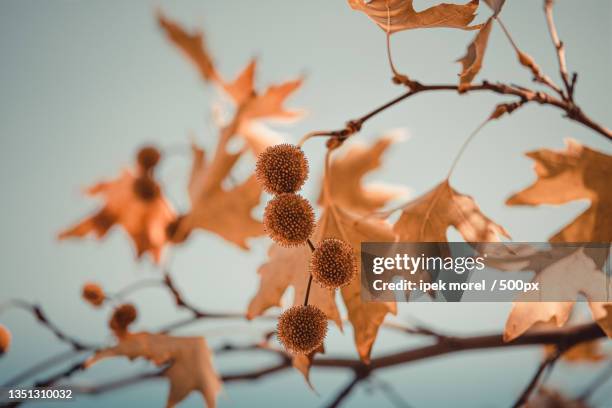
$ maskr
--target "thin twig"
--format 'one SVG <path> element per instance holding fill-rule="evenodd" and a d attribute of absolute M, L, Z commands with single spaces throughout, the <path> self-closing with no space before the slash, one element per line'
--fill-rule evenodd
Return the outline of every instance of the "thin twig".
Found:
<path fill-rule="evenodd" d="M 544 8 L 548 29 L 553 43 L 556 49 L 560 75 L 564 83 L 569 101 L 573 101 L 573 90 L 575 79 L 570 82 L 566 64 L 564 43 L 559 38 L 554 20 L 552 9 L 553 7 L 553 0 L 544 0 Z"/>
<path fill-rule="evenodd" d="M 343 401 L 351 392 L 354 388 L 362 379 L 361 377 L 356 375 L 352 380 L 347 383 L 330 403 L 325 406 L 328 408 L 335 408 L 340 406 Z"/>
<path fill-rule="evenodd" d="M 576 400 L 582 401 L 586 401 L 594 394 L 596 390 L 612 378 L 612 362 L 610 362 L 604 370 L 596 376 L 596 377 L 591 383 L 579 396 Z"/>
<path fill-rule="evenodd" d="M 563 349 L 557 348 L 556 352 L 551 354 L 543 361 L 541 363 L 529 382 L 526 387 L 512 406 L 514 408 L 518 408 L 523 406 L 529 399 L 531 395 L 536 388 L 539 382 L 542 375 L 546 369 L 552 367 L 559 358 L 563 352 Z"/>

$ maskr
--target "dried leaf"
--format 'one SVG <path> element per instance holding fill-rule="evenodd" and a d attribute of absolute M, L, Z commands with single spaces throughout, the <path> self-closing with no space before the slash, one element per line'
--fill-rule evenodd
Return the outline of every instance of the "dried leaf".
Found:
<path fill-rule="evenodd" d="M 484 26 L 479 31 L 472 42 L 470 43 L 465 56 L 464 56 L 456 61 L 462 64 L 462 71 L 460 75 L 460 88 L 463 86 L 469 85 L 481 69 L 488 41 L 489 36 L 493 23 L 493 18 L 489 18 Z"/>
<path fill-rule="evenodd" d="M 550 242 L 612 242 L 612 189 L 609 184 L 612 179 L 612 156 L 600 152 L 584 146 L 571 139 L 566 141 L 567 149 L 563 151 L 556 151 L 545 149 L 530 152 L 526 155 L 535 161 L 535 170 L 538 178 L 533 185 L 515 194 L 506 201 L 507 205 L 520 205 L 563 204 L 574 200 L 587 199 L 591 201 L 591 206 L 572 222 L 550 238 Z"/>
<path fill-rule="evenodd" d="M 498 263 L 494 265 L 500 269 L 534 271 L 535 275 L 532 282 L 540 282 L 540 291 L 522 293 L 513 304 L 504 332 L 504 341 L 510 341 L 518 337 L 535 325 L 542 322 L 549 322 L 557 327 L 562 327 L 568 320 L 578 295 L 584 295 L 590 302 L 591 311 L 596 321 L 602 314 L 601 310 L 604 304 L 595 300 L 606 298 L 606 294 L 612 292 L 612 283 L 606 283 L 606 278 L 593 259 L 586 254 L 582 248 L 561 248 L 548 251 L 540 251 L 528 258 L 528 263 L 517 268 L 510 266 L 505 269 L 503 264 Z M 568 299 L 568 301 L 555 301 L 541 302 L 537 300 L 548 298 Z"/>
<path fill-rule="evenodd" d="M 286 248 L 273 243 L 268 252 L 268 261 L 259 267 L 260 284 L 257 292 L 248 306 L 247 317 L 251 319 L 261 315 L 271 307 L 281 306 L 281 297 L 291 285 L 294 289 L 294 305 L 303 304 L 309 275 L 308 267 L 310 255 L 310 251 L 306 246 Z M 313 284 L 309 297 L 309 303 L 316 305 L 332 320 L 341 328 L 342 322 L 335 301 L 335 292 Z"/>
<path fill-rule="evenodd" d="M 398 241 L 415 242 L 447 242 L 446 234 L 449 227 L 452 226 L 458 230 L 466 242 L 472 243 L 485 242 L 498 242 L 500 235 L 509 238 L 507 231 L 501 226 L 497 224 L 483 214 L 472 197 L 458 193 L 449 185 L 448 181 L 444 181 L 429 192 L 411 202 L 404 208 L 400 217 L 394 226 L 394 230 L 398 237 Z"/>
<path fill-rule="evenodd" d="M 367 284 L 361 282 L 361 275 L 357 274 L 356 278 L 348 285 L 341 289 L 342 297 L 348 312 L 348 318 L 353 327 L 354 339 L 359 356 L 363 361 L 368 362 L 372 348 L 380 327 L 388 313 L 395 314 L 397 309 L 395 302 L 364 302 L 361 298 L 361 288 Z M 394 235 L 390 225 L 387 221 L 371 217 L 363 217 L 345 210 L 339 207 L 327 207 L 320 221 L 323 233 L 320 239 L 331 238 L 342 239 L 351 244 L 361 265 L 360 254 L 361 242 L 389 242 L 394 241 Z"/>
<path fill-rule="evenodd" d="M 206 162 L 204 150 L 194 144 L 192 148 L 193 154 L 193 162 L 189 184 L 189 193 L 191 204 L 191 209 L 181 220 L 173 237 L 173 241 L 182 242 L 194 228 L 200 228 L 210 231 L 235 244 L 244 249 L 248 249 L 246 238 L 261 236 L 264 232 L 262 224 L 251 215 L 253 208 L 259 204 L 261 193 L 261 188 L 254 175 L 236 186 L 228 189 L 222 185 L 229 176 L 230 171 L 240 157 L 241 153 L 227 153 L 223 137 L 210 164 Z"/>
<path fill-rule="evenodd" d="M 394 186 L 374 185 L 363 185 L 363 179 L 366 174 L 380 167 L 383 155 L 391 145 L 401 139 L 397 135 L 383 136 L 370 146 L 355 143 L 351 144 L 344 155 L 334 158 L 330 165 L 329 189 L 334 202 L 338 206 L 360 213 L 370 213 L 383 207 L 391 200 L 406 195 L 406 189 Z M 319 197 L 319 204 L 323 204 L 323 190 Z"/>
<path fill-rule="evenodd" d="M 593 317 L 601 328 L 606 333 L 609 338 L 612 338 L 612 303 L 596 302 L 591 302 L 590 306 Z"/>
<path fill-rule="evenodd" d="M 197 68 L 200 74 L 205 81 L 210 81 L 217 82 L 221 80 L 220 76 L 216 70 L 213 62 L 205 43 L 203 33 L 198 30 L 190 33 L 183 29 L 180 25 L 164 16 L 159 10 L 157 14 L 159 25 L 165 32 L 171 42 L 184 53 L 184 54 Z"/>
<path fill-rule="evenodd" d="M 216 398 L 222 386 L 221 381 L 213 366 L 213 357 L 204 337 L 177 337 L 143 332 L 128 334 L 122 337 L 116 346 L 98 351 L 94 356 L 87 360 L 85 366 L 89 367 L 101 360 L 109 357 L 122 356 L 132 359 L 141 358 L 149 360 L 158 366 L 169 365 L 164 372 L 170 383 L 170 390 L 167 402 L 167 407 L 173 407 L 185 398 L 193 391 L 201 392 L 208 408 L 216 407 Z"/>
<path fill-rule="evenodd" d="M 303 354 L 295 354 L 292 359 L 292 364 L 294 368 L 301 372 L 305 380 L 311 389 L 316 392 L 310 380 L 310 370 L 313 360 L 317 353 L 323 353 L 325 352 L 323 344 L 318 349 L 307 355 Z"/>
<path fill-rule="evenodd" d="M 563 353 L 561 358 L 565 361 L 572 364 L 583 363 L 597 363 L 610 357 L 602 353 L 601 344 L 601 340 L 594 340 L 579 343 Z M 556 346 L 547 345 L 544 352 L 548 355 L 553 355 L 557 350 Z"/>
<path fill-rule="evenodd" d="M 463 5 L 442 3 L 418 12 L 413 8 L 413 0 L 348 0 L 349 5 L 356 10 L 362 11 L 380 27 L 387 32 L 392 33 L 399 31 L 412 29 L 442 27 L 470 30 L 478 29 L 481 25 L 469 26 L 475 16 L 479 1 L 473 0 Z"/>
<path fill-rule="evenodd" d="M 167 242 L 166 233 L 166 227 L 176 217 L 169 204 L 164 198 L 158 185 L 150 175 L 136 175 L 131 171 L 126 169 L 121 173 L 120 177 L 111 181 L 98 183 L 86 190 L 87 194 L 91 196 L 101 196 L 105 203 L 104 207 L 98 212 L 59 234 L 59 240 L 73 237 L 82 238 L 92 233 L 98 238 L 104 237 L 115 224 L 121 225 L 129 235 L 135 244 L 138 259 L 146 252 L 150 252 L 156 264 L 160 261 L 163 247 Z"/>

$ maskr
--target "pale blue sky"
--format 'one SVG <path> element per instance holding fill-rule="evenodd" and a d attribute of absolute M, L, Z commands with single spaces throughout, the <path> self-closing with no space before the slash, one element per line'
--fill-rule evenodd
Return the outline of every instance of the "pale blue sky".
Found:
<path fill-rule="evenodd" d="M 382 30 L 340 0 L 294 1 L 59 1 L 1 0 L 0 5 L 0 183 L 2 188 L 0 301 L 16 296 L 41 303 L 57 324 L 86 341 L 108 339 L 105 314 L 92 310 L 78 298 L 82 283 L 93 279 L 114 290 L 140 278 L 157 276 L 151 264 L 134 264 L 131 247 L 122 233 L 116 230 L 103 242 L 55 242 L 56 232 L 96 207 L 95 201 L 80 196 L 80 188 L 101 178 L 112 176 L 130 161 L 138 146 L 149 141 L 164 146 L 187 145 L 191 131 L 209 148 L 215 143 L 210 109 L 216 93 L 204 86 L 194 70 L 167 41 L 156 25 L 154 10 L 158 7 L 187 26 L 204 28 L 221 72 L 232 77 L 255 55 L 260 59 L 258 82 L 260 86 L 306 74 L 305 86 L 290 100 L 290 106 L 308 109 L 310 115 L 295 125 L 280 128 L 293 142 L 309 130 L 336 128 L 403 92 L 390 82 Z M 533 105 L 485 128 L 468 148 L 452 178 L 457 190 L 473 196 L 486 214 L 507 228 L 515 240 L 541 241 L 589 205 L 578 202 L 555 208 L 507 208 L 504 198 L 533 180 L 531 164 L 522 152 L 542 147 L 561 148 L 565 137 L 572 137 L 592 147 L 612 153 L 611 144 L 584 127 L 563 119 L 557 110 Z M 389 152 L 382 170 L 371 176 L 371 180 L 404 185 L 418 195 L 441 181 L 463 140 L 503 98 L 485 94 L 462 96 L 438 93 L 417 96 L 369 121 L 357 138 L 367 142 L 390 129 L 405 128 L 411 138 Z M 507 406 L 531 375 L 541 351 L 535 349 L 471 353 L 431 360 L 382 373 L 414 407 L 459 405 L 485 407 Z M 173 253 L 172 270 L 189 300 L 209 310 L 244 310 L 257 286 L 256 267 L 264 260 L 268 239 L 254 240 L 252 252 L 241 251 L 202 231 Z M 556 10 L 559 32 L 566 45 L 569 68 L 579 72 L 577 102 L 595 119 L 611 127 L 611 2 L 604 0 L 579 1 L 560 0 Z M 425 82 L 454 82 L 459 68 L 455 62 L 475 33 L 444 29 L 403 32 L 393 38 L 393 48 L 399 69 Z M 309 406 L 323 405 L 347 378 L 348 373 L 314 371 L 312 377 L 322 396 L 311 394 L 298 374 L 291 372 L 255 382 L 229 385 L 219 404 L 225 406 Z M 476 333 L 502 329 L 509 304 L 417 304 L 401 305 L 400 320 L 413 316 L 448 332 Z M 539 1 L 509 1 L 501 16 L 521 48 L 533 55 L 547 73 L 556 79 L 556 62 Z M 14 350 L 0 362 L 0 381 L 19 368 L 64 348 L 22 312 L 8 312 L 0 318 L 15 334 Z M 530 84 L 529 73 L 517 66 L 510 47 L 498 27 L 494 28 L 480 78 Z M 144 385 L 97 398 L 80 400 L 79 406 L 162 406 L 167 388 L 162 384 Z M 134 297 L 141 311 L 138 328 L 153 328 L 177 317 L 169 296 L 151 288 Z M 164 161 L 160 176 L 174 205 L 186 209 L 185 183 L 189 160 L 176 154 Z M 238 322 L 212 323 L 189 327 L 184 333 L 207 333 L 214 344 L 240 329 L 240 338 L 253 338 L 263 326 Z M 552 381 L 570 393 L 579 391 L 595 372 L 592 368 L 560 366 Z M 314 200 L 324 149 L 315 141 L 306 147 L 314 176 L 303 191 Z M 364 386 L 347 402 L 350 407 L 391 406 L 377 390 L 369 394 Z M 256 368 L 262 359 L 245 356 L 217 360 L 221 371 Z M 111 377 L 118 369 L 138 370 L 126 362 L 108 362 L 86 375 L 88 381 Z M 345 335 L 332 332 L 329 351 L 354 355 L 349 329 Z M 406 345 L 406 338 L 385 334 L 379 337 L 374 354 Z M 184 406 L 200 406 L 200 397 L 193 395 Z M 430 3 L 415 0 L 418 9 Z M 489 14 L 483 7 L 479 21 Z"/>

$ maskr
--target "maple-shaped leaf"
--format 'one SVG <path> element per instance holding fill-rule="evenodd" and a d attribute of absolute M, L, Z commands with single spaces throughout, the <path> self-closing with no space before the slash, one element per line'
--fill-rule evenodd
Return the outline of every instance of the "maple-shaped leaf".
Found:
<path fill-rule="evenodd" d="M 612 242 L 612 190 L 610 181 L 612 180 L 612 156 L 603 153 L 584 146 L 569 138 L 566 150 L 556 151 L 545 149 L 530 152 L 526 155 L 535 161 L 535 171 L 538 178 L 534 184 L 510 197 L 506 203 L 510 205 L 534 205 L 551 204 L 556 205 L 582 199 L 590 200 L 591 206 L 574 220 L 550 238 L 550 242 Z"/>
<path fill-rule="evenodd" d="M 221 80 L 206 46 L 203 33 L 199 30 L 195 30 L 191 33 L 182 28 L 180 25 L 164 16 L 160 11 L 157 14 L 159 25 L 165 32 L 170 41 L 183 52 L 186 57 L 195 65 L 204 80 L 216 82 Z"/>
<path fill-rule="evenodd" d="M 227 137 L 222 137 L 211 162 L 207 163 L 204 150 L 194 144 L 192 148 L 193 154 L 193 161 L 188 190 L 191 203 L 191 210 L 182 217 L 172 238 L 173 242 L 182 242 L 193 229 L 200 228 L 210 231 L 235 244 L 244 249 L 248 249 L 246 238 L 264 235 L 263 224 L 252 216 L 253 209 L 259 204 L 261 193 L 261 188 L 254 175 L 234 187 L 227 188 L 222 183 L 228 178 L 230 171 L 240 157 L 241 153 L 229 153 L 226 149 Z"/>
<path fill-rule="evenodd" d="M 193 391 L 201 392 L 208 408 L 216 408 L 216 399 L 222 385 L 219 377 L 213 366 L 213 357 L 205 339 L 201 337 L 176 337 L 160 334 L 153 334 L 145 332 L 129 333 L 121 337 L 115 346 L 97 351 L 84 365 L 88 367 L 103 359 L 118 356 L 126 357 L 130 359 L 143 358 L 148 360 L 159 366 L 168 365 L 163 374 L 170 381 L 170 389 L 167 401 L 167 408 L 173 407 L 188 396 Z"/>
<path fill-rule="evenodd" d="M 504 334 L 504 341 L 511 341 L 524 333 L 535 325 L 545 323 L 560 327 L 566 324 L 570 316 L 578 296 L 583 296 L 588 300 L 594 320 L 598 320 L 607 316 L 605 306 L 612 303 L 601 302 L 612 290 L 612 284 L 597 265 L 593 258 L 586 254 L 584 248 L 554 248 L 550 250 L 537 251 L 532 254 L 524 256 L 524 262 L 517 262 L 521 257 L 513 256 L 510 263 L 506 264 L 502 261 L 489 257 L 487 262 L 500 270 L 525 271 L 532 271 L 536 273 L 531 282 L 539 282 L 540 290 L 523 293 L 516 298 L 506 323 Z M 563 301 L 550 301 L 554 299 L 563 299 Z"/>
<path fill-rule="evenodd" d="M 162 194 L 160 187 L 151 175 L 125 169 L 117 179 L 98 183 L 87 189 L 86 193 L 91 196 L 101 196 L 105 203 L 102 209 L 75 225 L 59 233 L 59 239 L 63 239 L 75 237 L 80 238 L 93 234 L 98 238 L 104 237 L 111 228 L 117 224 L 124 228 L 136 246 L 136 254 L 139 259 L 145 252 L 150 252 L 155 262 L 160 262 L 163 246 L 167 243 L 166 228 L 175 217 L 174 212 Z"/>
<path fill-rule="evenodd" d="M 465 55 L 456 61 L 462 64 L 462 71 L 460 74 L 460 87 L 463 86 L 469 85 L 481 69 L 490 33 L 493 23 L 493 18 L 489 18 L 486 23 L 481 28 L 473 40 L 468 47 Z"/>
<path fill-rule="evenodd" d="M 283 143 L 285 139 L 282 135 L 274 131 L 262 123 L 250 121 L 251 122 L 241 123 L 239 131 L 240 136 L 243 138 L 246 144 L 256 157 L 271 146 Z"/>
<path fill-rule="evenodd" d="M 334 203 L 339 206 L 360 213 L 370 213 L 383 207 L 391 200 L 404 196 L 407 192 L 405 188 L 376 184 L 363 185 L 363 179 L 366 174 L 380 167 L 383 155 L 391 145 L 401 139 L 396 135 L 390 135 L 379 138 L 371 147 L 357 143 L 351 144 L 343 155 L 335 157 L 330 164 L 329 190 Z M 323 204 L 324 191 L 320 191 L 319 204 Z"/>
<path fill-rule="evenodd" d="M 388 313 L 395 314 L 398 306 L 393 302 L 364 302 L 361 297 L 361 290 L 366 290 L 366 283 L 361 281 L 361 276 L 359 272 L 351 282 L 340 290 L 348 313 L 348 318 L 353 328 L 354 339 L 359 356 L 363 361 L 368 362 L 370 358 L 370 354 L 379 329 Z M 325 211 L 320 221 L 323 230 L 322 239 L 329 238 L 336 238 L 341 239 L 351 244 L 358 260 L 358 265 L 361 265 L 361 242 L 393 242 L 395 237 L 390 224 L 385 220 L 373 217 L 364 217 L 335 206 L 328 206 Z"/>
<path fill-rule="evenodd" d="M 442 27 L 469 30 L 478 29 L 480 25 L 470 26 L 479 4 L 479 0 L 473 0 L 463 5 L 443 3 L 430 7 L 422 11 L 416 11 L 413 6 L 413 0 L 348 0 L 349 5 L 354 9 L 363 12 L 380 27 L 387 32 L 392 33 L 404 30 L 426 28 Z"/>
<path fill-rule="evenodd" d="M 412 201 L 405 206 L 400 217 L 394 226 L 394 230 L 397 235 L 399 241 L 412 242 L 447 242 L 446 234 L 449 227 L 454 227 L 468 243 L 491 242 L 498 242 L 501 236 L 509 238 L 507 231 L 502 227 L 484 215 L 472 197 L 459 193 L 451 187 L 448 181 L 444 181 L 433 189 L 422 196 Z"/>
<path fill-rule="evenodd" d="M 268 261 L 258 268 L 260 280 L 258 291 L 249 304 L 247 314 L 249 319 L 262 315 L 268 308 L 281 306 L 281 298 L 290 286 L 294 288 L 294 305 L 303 304 L 309 277 L 309 272 L 308 268 L 311 251 L 305 246 L 285 248 L 273 243 L 268 252 Z M 312 284 L 308 302 L 315 305 L 340 327 L 343 327 L 335 301 L 335 291 Z"/>

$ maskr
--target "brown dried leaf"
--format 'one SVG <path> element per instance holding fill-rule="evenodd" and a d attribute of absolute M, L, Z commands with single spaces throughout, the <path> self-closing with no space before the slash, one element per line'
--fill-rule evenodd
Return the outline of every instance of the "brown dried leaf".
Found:
<path fill-rule="evenodd" d="M 520 205 L 563 204 L 574 200 L 587 199 L 591 201 L 591 206 L 572 222 L 550 238 L 550 242 L 612 242 L 612 189 L 609 184 L 612 179 L 612 156 L 600 152 L 584 146 L 573 140 L 566 140 L 567 148 L 563 151 L 556 151 L 545 149 L 530 152 L 526 155 L 535 161 L 535 170 L 538 178 L 534 184 L 510 197 L 506 203 L 510 205 Z"/>
<path fill-rule="evenodd" d="M 444 181 L 427 193 L 411 202 L 403 209 L 402 214 L 394 226 L 394 230 L 398 237 L 398 241 L 415 242 L 447 242 L 446 234 L 449 227 L 452 226 L 457 229 L 467 243 L 490 242 L 498 242 L 500 235 L 509 238 L 509 235 L 505 229 L 484 215 L 472 197 L 459 193 L 450 186 L 448 181 Z"/>
<path fill-rule="evenodd" d="M 597 320 L 606 315 L 602 308 L 607 304 L 593 301 L 599 299 L 604 299 L 612 289 L 612 283 L 606 283 L 606 277 L 598 267 L 593 259 L 586 254 L 583 249 L 563 248 L 538 252 L 528 258 L 526 265 L 515 268 L 510 265 L 506 268 L 500 262 L 494 265 L 500 269 L 534 271 L 535 275 L 532 282 L 540 282 L 540 291 L 522 293 L 513 304 L 504 332 L 504 341 L 510 341 L 518 337 L 535 325 L 544 322 L 549 323 L 557 327 L 562 327 L 569 319 L 577 297 L 581 294 L 591 301 L 589 305 L 594 319 Z M 543 297 L 569 299 L 568 301 L 550 302 L 538 302 Z"/>
<path fill-rule="evenodd" d="M 181 50 L 184 54 L 197 68 L 200 74 L 205 81 L 219 82 L 221 79 L 215 67 L 204 40 L 204 35 L 201 31 L 197 30 L 191 33 L 188 32 L 175 22 L 165 17 L 160 10 L 157 14 L 159 26 L 165 31 L 168 38 L 175 46 Z"/>
<path fill-rule="evenodd" d="M 307 355 L 303 354 L 297 354 L 293 355 L 292 362 L 293 367 L 297 369 L 303 376 L 305 380 L 311 389 L 316 392 L 311 382 L 309 377 L 311 365 L 313 360 L 317 353 L 324 353 L 325 351 L 324 347 L 322 344 L 318 349 Z"/>
<path fill-rule="evenodd" d="M 356 10 L 362 11 L 380 27 L 387 32 L 392 33 L 399 31 L 412 29 L 442 27 L 470 30 L 478 29 L 481 25 L 469 26 L 475 16 L 479 1 L 473 0 L 463 5 L 442 3 L 418 12 L 413 7 L 413 0 L 374 0 L 370 1 L 362 0 L 348 0 L 349 5 Z"/>
<path fill-rule="evenodd" d="M 393 186 L 375 185 L 363 185 L 363 177 L 368 173 L 380 167 L 383 155 L 391 145 L 400 139 L 397 135 L 382 136 L 371 147 L 356 143 L 351 144 L 346 152 L 341 156 L 335 157 L 330 165 L 329 189 L 334 202 L 338 206 L 360 213 L 370 213 L 383 207 L 390 201 L 406 194 L 406 189 Z M 319 204 L 323 205 L 323 190 L 319 197 Z"/>
<path fill-rule="evenodd" d="M 472 42 L 470 44 L 465 55 L 456 61 L 462 64 L 462 71 L 460 75 L 460 88 L 464 86 L 469 85 L 481 69 L 488 41 L 489 36 L 493 23 L 493 18 L 489 18 L 479 31 Z"/>
<path fill-rule="evenodd" d="M 573 364 L 580 363 L 586 363 L 599 362 L 610 357 L 602 353 L 601 344 L 601 340 L 594 340 L 592 341 L 582 342 L 572 347 L 563 353 L 561 358 L 565 361 Z M 553 355 L 558 350 L 556 346 L 547 345 L 544 352 L 548 355 Z"/>
<path fill-rule="evenodd" d="M 247 317 L 251 319 L 261 315 L 271 307 L 281 306 L 281 297 L 291 285 L 294 289 L 294 305 L 302 304 L 305 296 L 309 275 L 308 267 L 310 255 L 310 250 L 305 246 L 286 248 L 273 243 L 268 252 L 268 261 L 259 267 L 258 272 L 260 279 L 260 284 L 257 292 L 248 306 Z M 309 302 L 319 308 L 341 328 L 342 322 L 335 301 L 335 292 L 317 285 L 313 283 L 309 297 Z"/>
<path fill-rule="evenodd" d="M 163 196 L 158 185 L 150 175 L 135 175 L 132 171 L 125 169 L 118 178 L 107 182 L 100 182 L 87 189 L 86 193 L 91 196 L 101 196 L 105 203 L 104 207 L 98 212 L 59 234 L 59 240 L 74 237 L 81 238 L 93 233 L 98 239 L 104 237 L 115 224 L 121 225 L 130 236 L 136 247 L 136 252 L 138 259 L 146 252 L 150 252 L 155 262 L 159 263 L 162 253 L 163 246 L 167 243 L 166 234 L 166 227 L 175 217 L 173 210 Z M 146 187 L 144 192 L 138 188 L 143 180 Z"/>
<path fill-rule="evenodd" d="M 109 357 L 122 356 L 132 359 L 141 358 L 147 359 L 159 366 L 168 364 L 169 366 L 164 372 L 170 383 L 170 390 L 167 402 L 167 407 L 173 407 L 185 398 L 193 391 L 201 392 L 208 408 L 216 407 L 216 398 L 222 386 L 221 381 L 213 366 L 213 357 L 204 337 L 178 337 L 142 332 L 140 333 L 130 333 L 122 337 L 116 346 L 98 351 L 94 356 L 87 360 L 85 366 L 89 367 L 101 360 Z"/>
<path fill-rule="evenodd" d="M 341 289 L 341 294 L 348 312 L 348 318 L 353 327 L 354 339 L 359 356 L 363 361 L 368 362 L 372 348 L 380 327 L 388 313 L 396 314 L 397 308 L 394 302 L 364 302 L 361 298 L 360 291 L 362 287 L 361 275 L 357 274 L 356 278 L 348 285 Z M 322 228 L 323 233 L 320 239 L 331 238 L 343 239 L 352 245 L 361 265 L 360 248 L 361 242 L 389 242 L 394 241 L 394 235 L 391 226 L 387 221 L 371 217 L 363 217 L 345 210 L 339 207 L 327 207 L 319 222 Z"/>
<path fill-rule="evenodd" d="M 234 187 L 228 189 L 221 184 L 229 175 L 230 171 L 240 157 L 241 153 L 228 153 L 226 149 L 223 136 L 211 163 L 206 163 L 204 150 L 192 144 L 193 162 L 189 184 L 189 193 L 191 204 L 191 209 L 181 220 L 173 238 L 174 242 L 182 242 L 194 228 L 200 228 L 210 231 L 235 244 L 244 249 L 248 249 L 246 238 L 264 235 L 263 225 L 251 215 L 252 211 L 259 203 L 261 194 L 261 188 L 254 175 Z"/>

